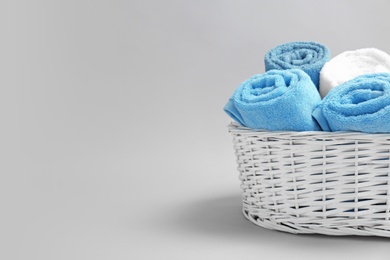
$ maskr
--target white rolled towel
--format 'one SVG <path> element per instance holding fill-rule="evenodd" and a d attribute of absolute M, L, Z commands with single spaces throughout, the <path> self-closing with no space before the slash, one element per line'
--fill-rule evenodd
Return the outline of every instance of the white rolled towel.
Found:
<path fill-rule="evenodd" d="M 320 71 L 320 83 L 319 88 L 322 99 L 331 89 L 347 81 L 364 74 L 368 74 L 386 72 L 390 73 L 390 57 L 387 53 L 375 48 L 366 48 L 353 51 L 346 51 L 338 55 L 326 63 Z"/>

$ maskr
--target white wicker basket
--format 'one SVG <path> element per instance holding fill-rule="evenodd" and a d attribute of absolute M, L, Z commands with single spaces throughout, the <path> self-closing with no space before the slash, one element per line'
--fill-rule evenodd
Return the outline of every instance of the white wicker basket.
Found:
<path fill-rule="evenodd" d="M 390 134 L 367 134 L 355 132 L 321 132 L 257 131 L 231 124 L 228 127 L 233 139 L 241 182 L 244 215 L 252 222 L 263 227 L 293 233 L 313 233 L 331 235 L 362 235 L 390 237 Z"/>

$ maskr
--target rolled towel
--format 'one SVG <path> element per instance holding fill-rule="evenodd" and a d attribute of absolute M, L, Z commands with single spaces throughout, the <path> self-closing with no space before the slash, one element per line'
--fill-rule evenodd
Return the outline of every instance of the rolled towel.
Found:
<path fill-rule="evenodd" d="M 313 115 L 324 131 L 355 131 L 371 133 L 390 133 L 390 74 L 386 73 L 380 73 L 378 74 L 367 74 L 359 76 L 332 89 L 315 109 Z"/>
<path fill-rule="evenodd" d="M 257 129 L 302 131 L 321 130 L 312 115 L 314 107 L 320 103 L 321 99 L 319 93 L 308 75 L 301 70 L 294 69 L 288 70 L 273 70 L 269 71 L 264 74 L 258 74 L 253 76 L 241 84 L 233 94 L 223 109 L 229 116 L 242 125 L 251 128 Z"/>
<path fill-rule="evenodd" d="M 274 69 L 278 69 L 282 70 L 287 69 L 294 69 L 292 68 L 300 69 L 304 71 L 308 74 L 318 90 L 319 86 L 319 74 L 324 64 L 328 61 L 330 57 L 330 53 L 328 48 L 320 43 L 312 42 L 290 42 L 278 46 L 270 50 L 265 56 L 265 67 L 266 71 Z"/>
<path fill-rule="evenodd" d="M 320 91 L 321 97 L 325 97 L 328 92 L 334 87 L 363 74 L 369 74 L 385 72 L 390 72 L 390 56 L 386 53 L 380 50 L 373 48 L 366 48 L 353 51 L 346 51 L 336 56 L 324 65 L 320 73 Z"/>

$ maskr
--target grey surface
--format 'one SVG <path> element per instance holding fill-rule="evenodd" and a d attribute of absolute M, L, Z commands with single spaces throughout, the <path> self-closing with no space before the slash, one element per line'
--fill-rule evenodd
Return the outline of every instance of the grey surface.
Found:
<path fill-rule="evenodd" d="M 263 56 L 271 48 L 281 43 L 298 40 L 312 40 L 322 42 L 330 48 L 332 57 L 345 50 L 367 47 L 376 47 L 390 53 L 388 1 L 121 1 L 100 1 L 1 1 L 0 6 L 1 47 L 0 56 L 1 71 L 0 190 L 0 259 L 57 259 L 335 259 L 389 259 L 390 239 L 355 237 L 297 236 L 263 229 L 248 222 L 241 214 L 240 189 L 231 139 L 225 127 L 230 121 L 221 109 L 238 84 L 250 76 L 264 71 Z"/>

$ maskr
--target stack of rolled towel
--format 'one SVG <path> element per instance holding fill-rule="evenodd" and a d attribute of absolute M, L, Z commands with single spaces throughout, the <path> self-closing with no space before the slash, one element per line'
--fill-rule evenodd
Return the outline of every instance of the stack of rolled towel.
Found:
<path fill-rule="evenodd" d="M 277 46 L 269 51 L 264 57 L 266 73 L 255 75 L 246 80 L 237 88 L 224 107 L 224 111 L 234 120 L 238 123 L 249 128 L 276 131 L 286 130 L 293 131 L 355 131 L 371 133 L 390 133 L 390 56 L 383 51 L 373 48 L 369 48 L 343 52 L 330 60 L 329 49 L 322 44 L 314 42 L 291 42 Z"/>

